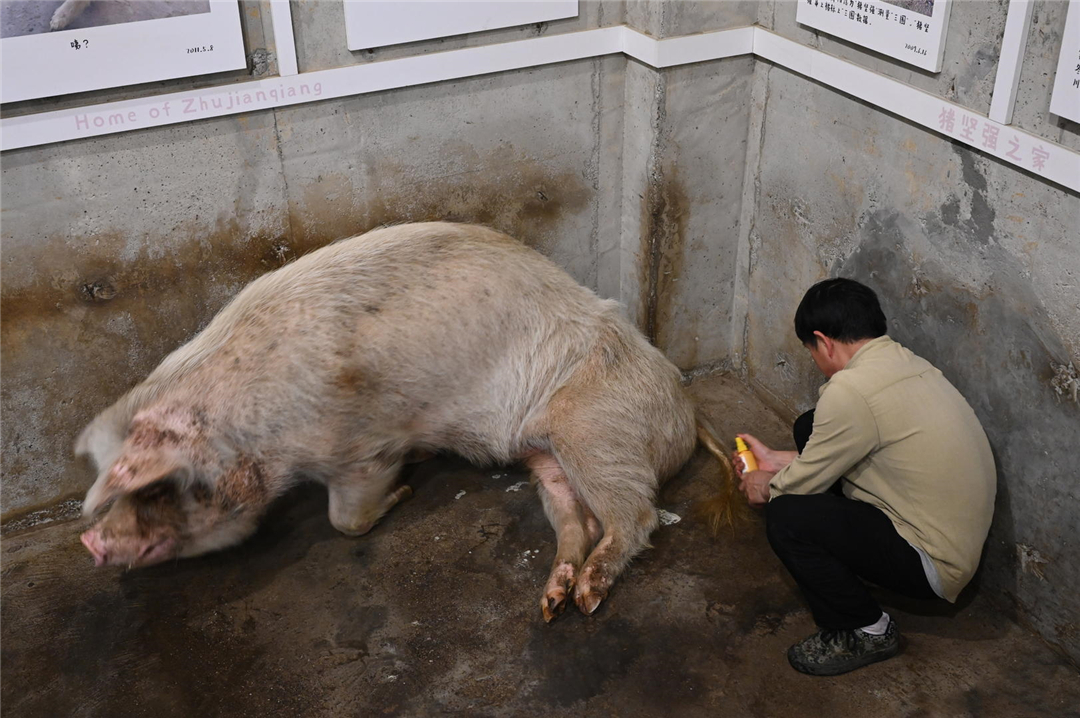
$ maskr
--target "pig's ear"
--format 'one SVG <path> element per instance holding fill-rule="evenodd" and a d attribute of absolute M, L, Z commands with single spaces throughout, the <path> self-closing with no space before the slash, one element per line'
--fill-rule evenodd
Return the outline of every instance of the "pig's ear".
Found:
<path fill-rule="evenodd" d="M 100 472 L 108 468 L 115 460 L 121 452 L 123 444 L 124 432 L 103 414 L 90 423 L 80 434 L 74 446 L 75 455 L 79 457 L 86 456 L 90 457 L 94 464 L 96 470 Z"/>
<path fill-rule="evenodd" d="M 83 514 L 89 516 L 95 513 L 102 505 L 119 495 L 133 492 L 160 481 L 169 480 L 176 481 L 181 487 L 186 487 L 194 477 L 193 467 L 190 461 L 178 451 L 157 449 L 138 452 L 125 452 L 113 464 L 106 473 L 100 476 L 88 492 L 83 504 Z"/>

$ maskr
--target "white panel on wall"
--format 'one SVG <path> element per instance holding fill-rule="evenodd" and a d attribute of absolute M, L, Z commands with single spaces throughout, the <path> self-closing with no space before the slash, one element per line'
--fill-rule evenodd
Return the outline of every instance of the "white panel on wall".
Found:
<path fill-rule="evenodd" d="M 246 64 L 237 0 L 157 0 L 153 2 L 88 2 L 84 0 L 3 0 L 0 4 L 0 56 L 3 70 L 0 79 L 0 102 L 10 102 L 245 68 Z"/>
<path fill-rule="evenodd" d="M 344 0 L 347 41 L 350 50 L 359 50 L 468 33 L 541 22 L 578 16 L 578 0 L 481 0 L 477 1 L 449 0 Z"/>
<path fill-rule="evenodd" d="M 990 119 L 1003 124 L 1011 124 L 1012 117 L 1023 61 L 1025 55 L 1030 23 L 1034 7 L 1034 0 L 1009 0 L 1009 5 L 1004 36 L 1003 36 L 989 115 Z"/>
<path fill-rule="evenodd" d="M 1067 14 L 1065 30 L 1053 87 L 1050 112 L 1080 123 L 1080 0 L 1070 0 Z"/>
<path fill-rule="evenodd" d="M 799 0 L 796 15 L 797 22 L 807 25 L 918 67 L 936 72 L 941 71 L 951 0 Z"/>
<path fill-rule="evenodd" d="M 750 54 L 786 68 L 981 151 L 1072 190 L 1080 189 L 1080 153 L 1043 137 L 1017 129 L 912 86 L 754 26 L 658 40 L 621 25 L 407 57 L 208 88 L 0 119 L 0 149 L 7 150 L 270 109 L 305 103 L 614 54 L 622 52 L 657 69 Z"/>

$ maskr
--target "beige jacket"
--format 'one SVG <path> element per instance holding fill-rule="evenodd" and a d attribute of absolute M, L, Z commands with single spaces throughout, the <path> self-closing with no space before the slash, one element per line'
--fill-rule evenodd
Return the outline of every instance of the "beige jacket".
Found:
<path fill-rule="evenodd" d="M 845 496 L 875 505 L 890 517 L 901 537 L 928 555 L 937 571 L 945 597 L 952 603 L 976 570 L 992 518 L 996 489 L 996 470 L 988 440 L 972 408 L 940 371 L 885 335 L 867 342 L 819 391 L 812 435 L 800 456 L 772 478 L 770 499 L 785 494 L 811 494 L 825 491 L 842 476 Z"/>

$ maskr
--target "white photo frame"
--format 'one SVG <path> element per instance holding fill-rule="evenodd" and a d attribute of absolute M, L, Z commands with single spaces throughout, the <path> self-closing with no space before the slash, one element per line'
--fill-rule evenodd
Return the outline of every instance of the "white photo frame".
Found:
<path fill-rule="evenodd" d="M 0 101 L 5 103 L 240 69 L 247 66 L 237 0 L 161 0 L 108 6 L 109 0 L 90 2 L 59 2 L 44 0 L 4 0 L 0 60 Z M 78 16 L 63 29 L 51 30 L 41 26 L 64 4 Z M 31 21 L 18 20 L 11 11 L 42 11 Z"/>
<path fill-rule="evenodd" d="M 849 41 L 923 69 L 939 72 L 942 66 L 948 23 L 952 0 L 798 0 L 797 22 Z"/>
<path fill-rule="evenodd" d="M 1051 96 L 1050 113 L 1080 123 L 1080 0 L 1070 0 L 1068 8 L 1062 43 Z"/>
<path fill-rule="evenodd" d="M 349 50 L 362 50 L 423 40 L 574 17 L 578 16 L 578 0 L 344 0 L 347 42 Z"/>

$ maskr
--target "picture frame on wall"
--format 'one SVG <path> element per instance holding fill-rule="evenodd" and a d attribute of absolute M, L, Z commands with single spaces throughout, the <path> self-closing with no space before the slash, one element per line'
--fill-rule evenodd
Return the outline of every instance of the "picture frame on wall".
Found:
<path fill-rule="evenodd" d="M 1051 97 L 1050 113 L 1080 123 L 1080 0 L 1069 0 L 1065 26 Z"/>
<path fill-rule="evenodd" d="M 343 0 L 344 5 L 348 48 L 354 51 L 495 29 L 525 25 L 578 16 L 578 0 Z"/>
<path fill-rule="evenodd" d="M 798 0 L 796 20 L 800 23 L 926 70 L 937 72 L 941 71 L 952 0 Z"/>
<path fill-rule="evenodd" d="M 5 103 L 240 69 L 247 66 L 237 0 L 0 0 L 0 59 L 3 63 L 0 78 L 0 101 Z"/>

